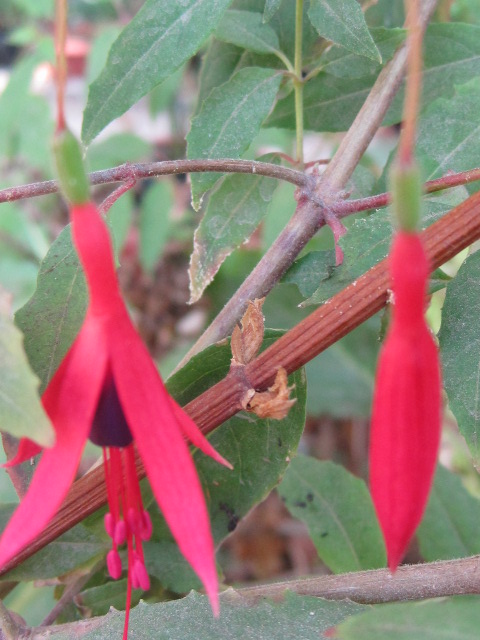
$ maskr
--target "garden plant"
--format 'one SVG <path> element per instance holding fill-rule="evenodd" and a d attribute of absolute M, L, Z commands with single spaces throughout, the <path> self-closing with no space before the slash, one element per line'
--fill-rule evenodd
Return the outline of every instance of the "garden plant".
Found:
<path fill-rule="evenodd" d="M 0 427 L 6 462 L 0 476 L 0 633 L 1 639 L 230 638 L 384 640 L 476 638 L 480 627 L 480 443 L 480 251 L 480 4 L 473 0 L 8 0 L 0 8 L 1 91 L 0 96 Z"/>

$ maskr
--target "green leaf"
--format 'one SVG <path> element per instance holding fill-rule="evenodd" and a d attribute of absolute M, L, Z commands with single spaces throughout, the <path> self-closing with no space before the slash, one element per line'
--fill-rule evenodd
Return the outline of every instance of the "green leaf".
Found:
<path fill-rule="evenodd" d="M 102 538 L 89 531 L 83 524 L 79 524 L 55 540 L 31 557 L 4 575 L 1 580 L 28 581 L 32 580 L 53 578 L 73 570 L 79 566 L 90 562 L 95 558 L 104 554 L 110 548 L 110 543 L 105 536 Z M 17 505 L 5 505 L 0 506 L 0 531 L 4 529 Z"/>
<path fill-rule="evenodd" d="M 218 187 L 211 195 L 204 215 L 195 232 L 194 241 L 194 249 L 191 259 L 189 272 L 190 276 L 191 302 L 194 302 L 200 298 L 206 286 L 210 283 L 225 259 L 232 251 L 248 239 L 265 216 L 277 184 L 276 180 L 264 176 L 243 174 L 226 176 Z M 264 161 L 277 161 L 278 156 L 267 155 L 260 159 Z"/>
<path fill-rule="evenodd" d="M 81 611 L 83 617 L 89 618 L 95 616 L 106 615 L 113 607 L 118 610 L 125 609 L 127 586 L 127 579 L 112 581 L 86 589 L 74 597 L 75 606 Z M 137 605 L 142 595 L 141 591 L 135 589 L 132 592 L 132 607 Z"/>
<path fill-rule="evenodd" d="M 82 138 L 87 144 L 108 124 L 123 113 L 156 86 L 162 82 L 196 52 L 215 27 L 231 0 L 185 0 L 181 2 L 158 2 L 158 0 L 147 0 L 141 9 L 123 31 L 111 47 L 106 65 L 98 78 L 91 84 L 83 121 Z"/>
<path fill-rule="evenodd" d="M 279 488 L 279 492 L 289 511 L 296 517 L 305 522 L 320 557 L 333 572 L 337 573 L 384 567 L 386 563 L 385 547 L 371 498 L 365 483 L 348 472 L 344 468 L 331 462 L 322 462 L 313 458 L 299 455 L 291 463 Z"/>
<path fill-rule="evenodd" d="M 213 89 L 228 81 L 233 74 L 242 56 L 242 49 L 216 39 L 212 38 L 209 46 L 202 60 L 202 64 L 199 79 L 199 85 L 197 103 L 195 111 L 195 115 L 199 113 L 204 101 L 210 94 Z"/>
<path fill-rule="evenodd" d="M 157 262 L 169 237 L 171 229 L 170 213 L 173 206 L 173 191 L 171 182 L 165 180 L 161 180 L 150 187 L 147 191 L 143 199 L 140 214 L 140 260 L 142 265 L 147 271 L 153 269 Z"/>
<path fill-rule="evenodd" d="M 424 45 L 425 54 L 422 93 L 422 105 L 429 105 L 439 97 L 452 94 L 454 86 L 465 83 L 480 75 L 480 27 L 470 25 L 453 23 L 451 24 L 433 24 L 427 29 Z M 317 131 L 344 131 L 350 126 L 366 98 L 376 79 L 376 74 L 354 79 L 337 78 L 322 72 L 307 84 L 304 91 L 304 119 L 306 128 Z M 266 125 L 276 127 L 295 128 L 295 115 L 293 94 L 278 102 Z M 397 94 L 382 124 L 389 125 L 400 122 L 401 118 L 404 92 L 402 88 Z"/>
<path fill-rule="evenodd" d="M 225 12 L 216 30 L 215 34 L 217 38 L 233 45 L 259 53 L 272 54 L 276 55 L 279 51 L 279 41 L 276 33 L 273 28 L 264 23 L 261 14 L 249 11 L 240 11 L 230 10 Z"/>
<path fill-rule="evenodd" d="M 374 42 L 366 24 L 360 4 L 355 0 L 311 0 L 310 7 L 308 13 L 310 20 L 321 36 L 356 53 L 381 62 L 381 56 Z"/>
<path fill-rule="evenodd" d="M 159 579 L 163 587 L 178 593 L 185 593 L 192 589 L 200 589 L 203 585 L 188 563 L 186 563 L 176 543 L 162 540 L 161 543 L 153 542 L 147 542 L 143 545 L 145 556 L 145 562 L 149 575 L 153 576 Z"/>
<path fill-rule="evenodd" d="M 480 396 L 479 392 L 480 366 L 480 251 L 469 256 L 460 268 L 455 278 L 449 283 L 442 313 L 442 324 L 439 336 L 443 367 L 444 386 L 448 396 L 450 407 L 456 417 L 459 428 L 467 443 L 476 465 L 480 462 Z"/>
<path fill-rule="evenodd" d="M 301 294 L 306 298 L 310 297 L 318 288 L 320 281 L 327 279 L 333 270 L 335 263 L 335 254 L 334 250 L 322 250 L 320 251 L 312 251 L 294 262 L 284 275 L 282 282 L 295 284 L 298 288 Z"/>
<path fill-rule="evenodd" d="M 404 25 L 405 19 L 404 4 L 403 0 L 378 0 L 375 4 L 369 5 L 365 13 L 366 20 L 369 27 L 384 27 L 388 28 L 401 27 Z"/>
<path fill-rule="evenodd" d="M 380 342 L 378 338 L 380 329 L 378 318 L 373 318 L 364 323 L 309 362 L 306 367 L 308 385 L 307 402 L 307 414 L 315 416 L 328 415 L 340 418 L 369 417 L 373 392 L 375 369 Z"/>
<path fill-rule="evenodd" d="M 296 37 L 295 33 L 296 21 L 296 2 L 283 0 L 276 12 L 271 19 L 269 24 L 276 32 L 279 39 L 281 50 L 289 60 L 294 60 Z M 317 48 L 318 42 L 318 35 L 317 31 L 312 24 L 305 10 L 303 12 L 302 37 L 302 58 L 305 65 L 318 56 Z"/>
<path fill-rule="evenodd" d="M 87 83 L 89 84 L 96 79 L 102 70 L 107 60 L 108 54 L 111 47 L 120 34 L 121 30 L 118 26 L 112 25 L 105 28 L 103 28 L 93 41 L 88 60 L 86 78 Z"/>
<path fill-rule="evenodd" d="M 322 281 L 316 292 L 302 304 L 304 305 L 317 304 L 323 303 L 387 256 L 391 242 L 392 230 L 391 218 L 388 209 L 385 208 L 369 215 L 357 217 L 351 225 L 346 235 L 340 239 L 340 244 L 344 251 L 344 262 L 339 266 L 334 268 L 331 276 L 327 279 Z M 463 187 L 425 196 L 423 203 L 422 229 L 427 227 L 464 199 L 465 191 Z"/>
<path fill-rule="evenodd" d="M 269 22 L 281 6 L 282 0 L 265 0 L 265 4 L 263 16 L 263 20 L 265 23 Z"/>
<path fill-rule="evenodd" d="M 40 379 L 42 393 L 58 367 L 80 329 L 87 308 L 87 292 L 85 279 L 76 254 L 71 242 L 70 227 L 66 227 L 61 233 L 51 247 L 41 265 L 37 282 L 37 288 L 33 296 L 15 315 L 16 324 L 23 331 L 25 338 L 25 349 L 32 367 Z"/>
<path fill-rule="evenodd" d="M 187 157 L 192 158 L 237 158 L 246 150 L 259 130 L 272 106 L 281 81 L 281 75 L 274 70 L 257 68 L 245 68 L 237 72 L 227 82 L 213 90 L 203 103 L 201 111 L 192 120 L 191 129 L 187 137 L 188 145 Z M 197 210 L 205 192 L 215 184 L 219 177 L 215 172 L 205 174 L 192 174 L 192 201 Z"/>
<path fill-rule="evenodd" d="M 480 125 L 478 121 L 478 107 L 480 103 L 480 79 L 475 77 L 472 81 L 456 88 L 455 94 L 450 98 L 441 98 L 435 101 L 425 112 L 420 119 L 418 133 L 418 149 L 436 162 L 425 178 L 429 180 L 440 177 L 451 171 L 465 171 L 479 165 L 478 161 L 480 146 Z M 466 187 L 472 192 L 480 188 L 480 183 L 476 182 Z"/>
<path fill-rule="evenodd" d="M 439 464 L 427 507 L 417 533 L 421 554 L 426 561 L 446 560 L 480 554 L 480 540 L 478 534 L 480 527 L 480 501 L 474 497 L 467 491 L 459 477 Z"/>
<path fill-rule="evenodd" d="M 16 437 L 27 437 L 43 446 L 53 446 L 55 438 L 54 431 L 40 401 L 38 393 L 39 379 L 31 370 L 23 348 L 23 335 L 10 319 L 8 295 L 1 291 L 0 296 L 0 366 L 2 373 L 0 380 L 0 426 L 2 430 Z"/>
<path fill-rule="evenodd" d="M 132 611 L 130 619 L 130 634 L 138 639 L 157 638 L 161 639 L 192 638 L 199 640 L 264 640 L 322 640 L 324 632 L 347 617 L 364 611 L 366 607 L 347 600 L 332 602 L 317 598 L 286 593 L 285 599 L 281 603 L 263 602 L 252 606 L 233 590 L 229 590 L 220 596 L 221 616 L 214 618 L 207 597 L 192 593 L 183 599 L 165 603 L 149 605 L 142 602 Z M 81 634 L 82 640 L 115 640 L 123 636 L 124 614 L 113 610 L 105 617 L 82 622 L 50 627 L 49 632 L 53 640 L 68 640 Z"/>
<path fill-rule="evenodd" d="M 480 598 L 476 596 L 461 596 L 453 598 L 443 598 L 424 602 L 387 604 L 377 607 L 366 613 L 352 617 L 337 627 L 336 632 L 336 637 L 346 640 L 386 640 L 416 640 L 472 640 L 478 636 L 478 630 L 480 623 Z"/>
<path fill-rule="evenodd" d="M 370 76 L 379 72 L 382 66 L 377 59 L 373 60 L 360 55 L 356 52 L 350 52 L 341 47 L 330 47 L 319 59 L 318 64 L 325 72 L 338 77 L 349 78 L 359 78 L 363 76 Z M 371 30 L 371 34 L 380 53 L 383 65 L 391 58 L 398 47 L 405 40 L 406 30 L 402 29 L 392 29 L 376 28 Z"/>
<path fill-rule="evenodd" d="M 152 150 L 151 145 L 146 142 L 138 136 L 131 133 L 126 133 L 115 134 L 100 142 L 92 144 L 88 149 L 87 154 L 87 164 L 90 171 L 100 170 L 112 167 L 129 162 L 131 163 L 146 160 L 151 154 Z"/>

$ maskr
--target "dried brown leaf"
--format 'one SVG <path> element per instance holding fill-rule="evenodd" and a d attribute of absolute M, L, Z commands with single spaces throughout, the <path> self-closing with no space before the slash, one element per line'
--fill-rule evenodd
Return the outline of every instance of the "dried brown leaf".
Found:
<path fill-rule="evenodd" d="M 233 359 L 232 364 L 239 365 L 244 365 L 249 363 L 257 354 L 263 341 L 264 331 L 264 317 L 261 310 L 265 298 L 248 301 L 248 307 L 240 322 L 241 326 L 237 325 L 232 333 L 231 346 Z"/>
<path fill-rule="evenodd" d="M 279 368 L 273 385 L 264 392 L 255 392 L 251 396 L 251 390 L 245 394 L 242 405 L 245 410 L 255 413 L 259 418 L 270 418 L 280 420 L 286 417 L 290 408 L 296 401 L 296 399 L 290 399 L 290 393 L 295 386 L 288 387 L 287 382 L 287 375 L 285 369 Z"/>

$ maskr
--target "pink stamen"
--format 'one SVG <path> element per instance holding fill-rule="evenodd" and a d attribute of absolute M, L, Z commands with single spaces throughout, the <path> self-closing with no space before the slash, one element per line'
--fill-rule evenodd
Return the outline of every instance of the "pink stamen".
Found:
<path fill-rule="evenodd" d="M 108 572 L 113 579 L 120 579 L 122 572 L 122 566 L 121 559 L 118 553 L 114 548 L 108 552 L 106 559 Z"/>
<path fill-rule="evenodd" d="M 124 520 L 121 520 L 116 523 L 114 533 L 113 539 L 117 545 L 122 545 L 126 541 L 127 537 L 127 529 L 126 524 Z"/>
<path fill-rule="evenodd" d="M 104 526 L 106 531 L 109 536 L 113 539 L 115 535 L 115 522 L 111 512 L 107 512 L 104 517 Z"/>
<path fill-rule="evenodd" d="M 144 509 L 141 517 L 141 521 L 140 538 L 144 541 L 149 540 L 151 536 L 153 531 L 153 527 L 151 519 L 149 513 Z"/>
<path fill-rule="evenodd" d="M 150 582 L 149 577 L 144 563 L 134 552 L 134 557 L 135 557 L 132 570 L 132 583 L 135 588 L 140 588 L 146 592 L 150 587 Z"/>

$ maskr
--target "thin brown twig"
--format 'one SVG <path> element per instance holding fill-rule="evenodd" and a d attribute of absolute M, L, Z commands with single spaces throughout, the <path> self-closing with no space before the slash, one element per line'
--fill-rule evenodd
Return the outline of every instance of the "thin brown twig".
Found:
<path fill-rule="evenodd" d="M 357 199 L 338 201 L 335 205 L 335 214 L 339 217 L 344 217 L 362 211 L 384 207 L 388 205 L 391 200 L 390 193 L 383 193 L 378 195 Z M 440 178 L 426 182 L 423 186 L 424 193 L 432 193 L 454 187 L 468 184 L 480 180 L 480 167 L 463 172 L 455 173 L 450 173 Z"/>
<path fill-rule="evenodd" d="M 413 163 L 418 112 L 422 81 L 421 73 L 422 65 L 422 44 L 424 29 L 419 20 L 419 5 L 418 0 L 404 0 L 407 15 L 406 24 L 408 30 L 407 47 L 408 58 L 407 63 L 408 69 L 402 120 L 403 125 L 398 148 L 397 161 L 401 166 L 408 167 Z"/>
<path fill-rule="evenodd" d="M 210 432 L 241 409 L 241 400 L 249 389 L 264 390 L 272 384 L 279 367 L 284 367 L 288 373 L 295 371 L 381 309 L 387 303 L 389 284 L 388 263 L 384 260 L 316 310 L 267 349 L 245 367 L 236 367 L 220 382 L 186 405 L 185 409 L 205 434 Z M 23 550 L 0 571 L 0 576 L 13 568 L 102 506 L 107 498 L 102 467 L 98 467 L 74 483 L 60 511 L 48 526 L 29 547 Z M 479 191 L 421 233 L 433 268 L 437 268 L 468 246 L 480 238 L 480 193 Z M 137 468 L 140 477 L 146 476 L 143 466 L 138 459 Z"/>
<path fill-rule="evenodd" d="M 180 160 L 145 163 L 129 163 L 116 167 L 90 173 L 89 178 L 92 186 L 118 182 L 127 182 L 133 178 L 137 180 L 167 175 L 204 172 L 233 173 L 242 173 L 265 176 L 291 183 L 299 187 L 304 187 L 311 184 L 312 178 L 301 171 L 269 163 L 246 160 L 218 159 L 214 160 L 205 159 Z M 0 203 L 13 201 L 45 195 L 58 192 L 59 188 L 57 180 L 50 180 L 0 190 Z"/>
<path fill-rule="evenodd" d="M 399 567 L 393 576 L 389 570 L 381 569 L 299 579 L 258 586 L 240 588 L 236 591 L 249 602 L 257 602 L 264 598 L 282 599 L 286 590 L 302 595 L 312 596 L 335 600 L 349 599 L 355 602 L 366 604 L 374 604 L 398 601 L 412 600 L 466 594 L 480 594 L 480 556 L 474 556 L 457 560 L 443 561 Z"/>

